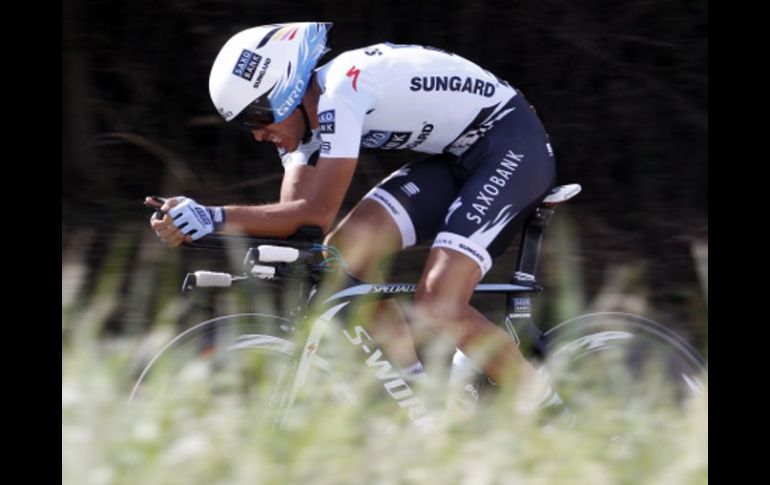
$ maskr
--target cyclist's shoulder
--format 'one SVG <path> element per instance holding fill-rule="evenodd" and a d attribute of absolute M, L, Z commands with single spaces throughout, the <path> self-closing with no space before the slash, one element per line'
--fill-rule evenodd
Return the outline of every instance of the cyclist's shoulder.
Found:
<path fill-rule="evenodd" d="M 427 50 L 420 46 L 405 46 L 384 42 L 342 52 L 316 70 L 323 93 L 329 95 L 346 93 L 350 95 L 355 95 L 367 90 L 372 94 L 381 94 L 387 87 L 400 79 L 410 77 L 425 59 L 421 57 Z"/>
<path fill-rule="evenodd" d="M 438 48 L 425 45 L 405 44 L 398 44 L 383 42 L 345 51 L 337 55 L 327 63 L 316 70 L 324 103 L 337 104 L 344 102 L 353 106 L 362 105 L 369 107 L 374 103 L 383 99 L 397 102 L 415 90 L 403 89 L 410 86 L 415 76 L 433 76 L 443 73 L 467 72 L 485 76 L 485 72 L 474 63 L 454 53 Z"/>
<path fill-rule="evenodd" d="M 336 104 L 344 100 L 353 105 L 361 103 L 368 105 L 382 93 L 384 83 L 396 72 L 383 65 L 371 56 L 366 54 L 367 48 L 360 48 L 341 53 L 325 64 L 317 69 L 316 73 L 321 90 L 321 99 L 326 102 Z"/>
<path fill-rule="evenodd" d="M 368 74 L 376 72 L 392 70 L 385 66 L 377 56 L 370 54 L 373 52 L 371 46 L 346 51 L 339 54 L 332 59 L 327 63 L 317 69 L 317 73 L 327 86 L 334 87 L 344 82 L 350 82 L 354 72 L 358 72 L 359 77 L 364 71 Z"/>
<path fill-rule="evenodd" d="M 454 66 L 458 63 L 470 63 L 470 61 L 444 50 L 428 46 L 409 44 L 396 44 L 388 42 L 382 42 L 342 52 L 325 64 L 318 68 L 317 72 L 330 82 L 339 81 L 352 76 L 351 72 L 359 71 L 359 76 L 366 76 L 386 82 L 396 77 L 425 69 L 438 69 L 442 66 Z"/>

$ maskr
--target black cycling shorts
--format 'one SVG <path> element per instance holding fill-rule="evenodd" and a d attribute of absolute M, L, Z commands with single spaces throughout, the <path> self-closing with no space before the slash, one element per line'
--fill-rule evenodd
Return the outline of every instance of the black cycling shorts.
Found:
<path fill-rule="evenodd" d="M 511 243 L 526 217 L 545 197 L 555 181 L 555 163 L 548 136 L 535 112 L 521 94 L 517 93 L 512 102 L 515 109 L 501 120 L 458 159 L 441 154 L 408 164 L 386 178 L 365 197 L 381 204 L 391 215 L 400 229 L 404 248 L 433 240 L 433 247 L 445 247 L 464 253 L 479 265 L 483 276 L 491 267 L 493 259 L 502 254 Z M 470 167 L 466 171 L 459 167 Z"/>

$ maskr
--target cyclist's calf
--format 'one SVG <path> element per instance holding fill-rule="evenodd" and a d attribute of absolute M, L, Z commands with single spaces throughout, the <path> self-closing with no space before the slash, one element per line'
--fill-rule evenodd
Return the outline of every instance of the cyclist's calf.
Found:
<path fill-rule="evenodd" d="M 434 248 L 429 256 L 425 271 L 418 287 L 416 297 L 416 312 L 420 322 L 417 338 L 420 343 L 426 343 L 430 332 L 438 332 L 450 337 L 455 345 L 465 351 L 478 367 L 484 369 L 488 375 L 499 382 L 528 376 L 534 372 L 532 368 L 523 357 L 513 341 L 504 330 L 490 322 L 469 303 L 476 286 L 481 277 L 481 270 L 475 262 L 463 254 L 446 248 Z"/>

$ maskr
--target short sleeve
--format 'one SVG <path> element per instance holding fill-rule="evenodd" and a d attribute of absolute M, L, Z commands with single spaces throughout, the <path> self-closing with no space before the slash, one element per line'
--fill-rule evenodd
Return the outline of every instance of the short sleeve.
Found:
<path fill-rule="evenodd" d="M 357 158 L 359 154 L 365 116 L 374 106 L 378 98 L 375 87 L 368 80 L 365 72 L 360 72 L 355 66 L 355 62 L 339 62 L 331 69 L 326 78 L 326 84 L 319 100 L 318 113 L 318 119 L 321 138 L 320 156 L 331 158 Z"/>

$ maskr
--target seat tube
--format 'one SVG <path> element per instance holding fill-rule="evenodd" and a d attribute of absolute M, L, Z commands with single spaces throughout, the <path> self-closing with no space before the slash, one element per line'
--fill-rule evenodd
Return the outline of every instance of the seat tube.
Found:
<path fill-rule="evenodd" d="M 525 355 L 534 354 L 541 356 L 543 352 L 542 339 L 542 333 L 534 323 L 532 316 L 532 294 L 541 289 L 536 282 L 536 277 L 544 231 L 553 213 L 553 208 L 541 204 L 525 221 L 518 257 L 516 270 L 510 283 L 514 284 L 531 287 L 531 290 L 512 293 L 507 296 L 504 326 L 514 339 L 516 343 Z"/>
<path fill-rule="evenodd" d="M 541 339 L 542 333 L 536 326 L 532 317 L 532 296 L 535 291 L 534 287 L 532 291 L 524 291 L 512 293 L 507 295 L 506 308 L 506 314 L 504 318 L 503 326 L 513 338 L 516 344 L 522 351 L 526 355 L 534 354 L 541 356 L 543 351 Z"/>

